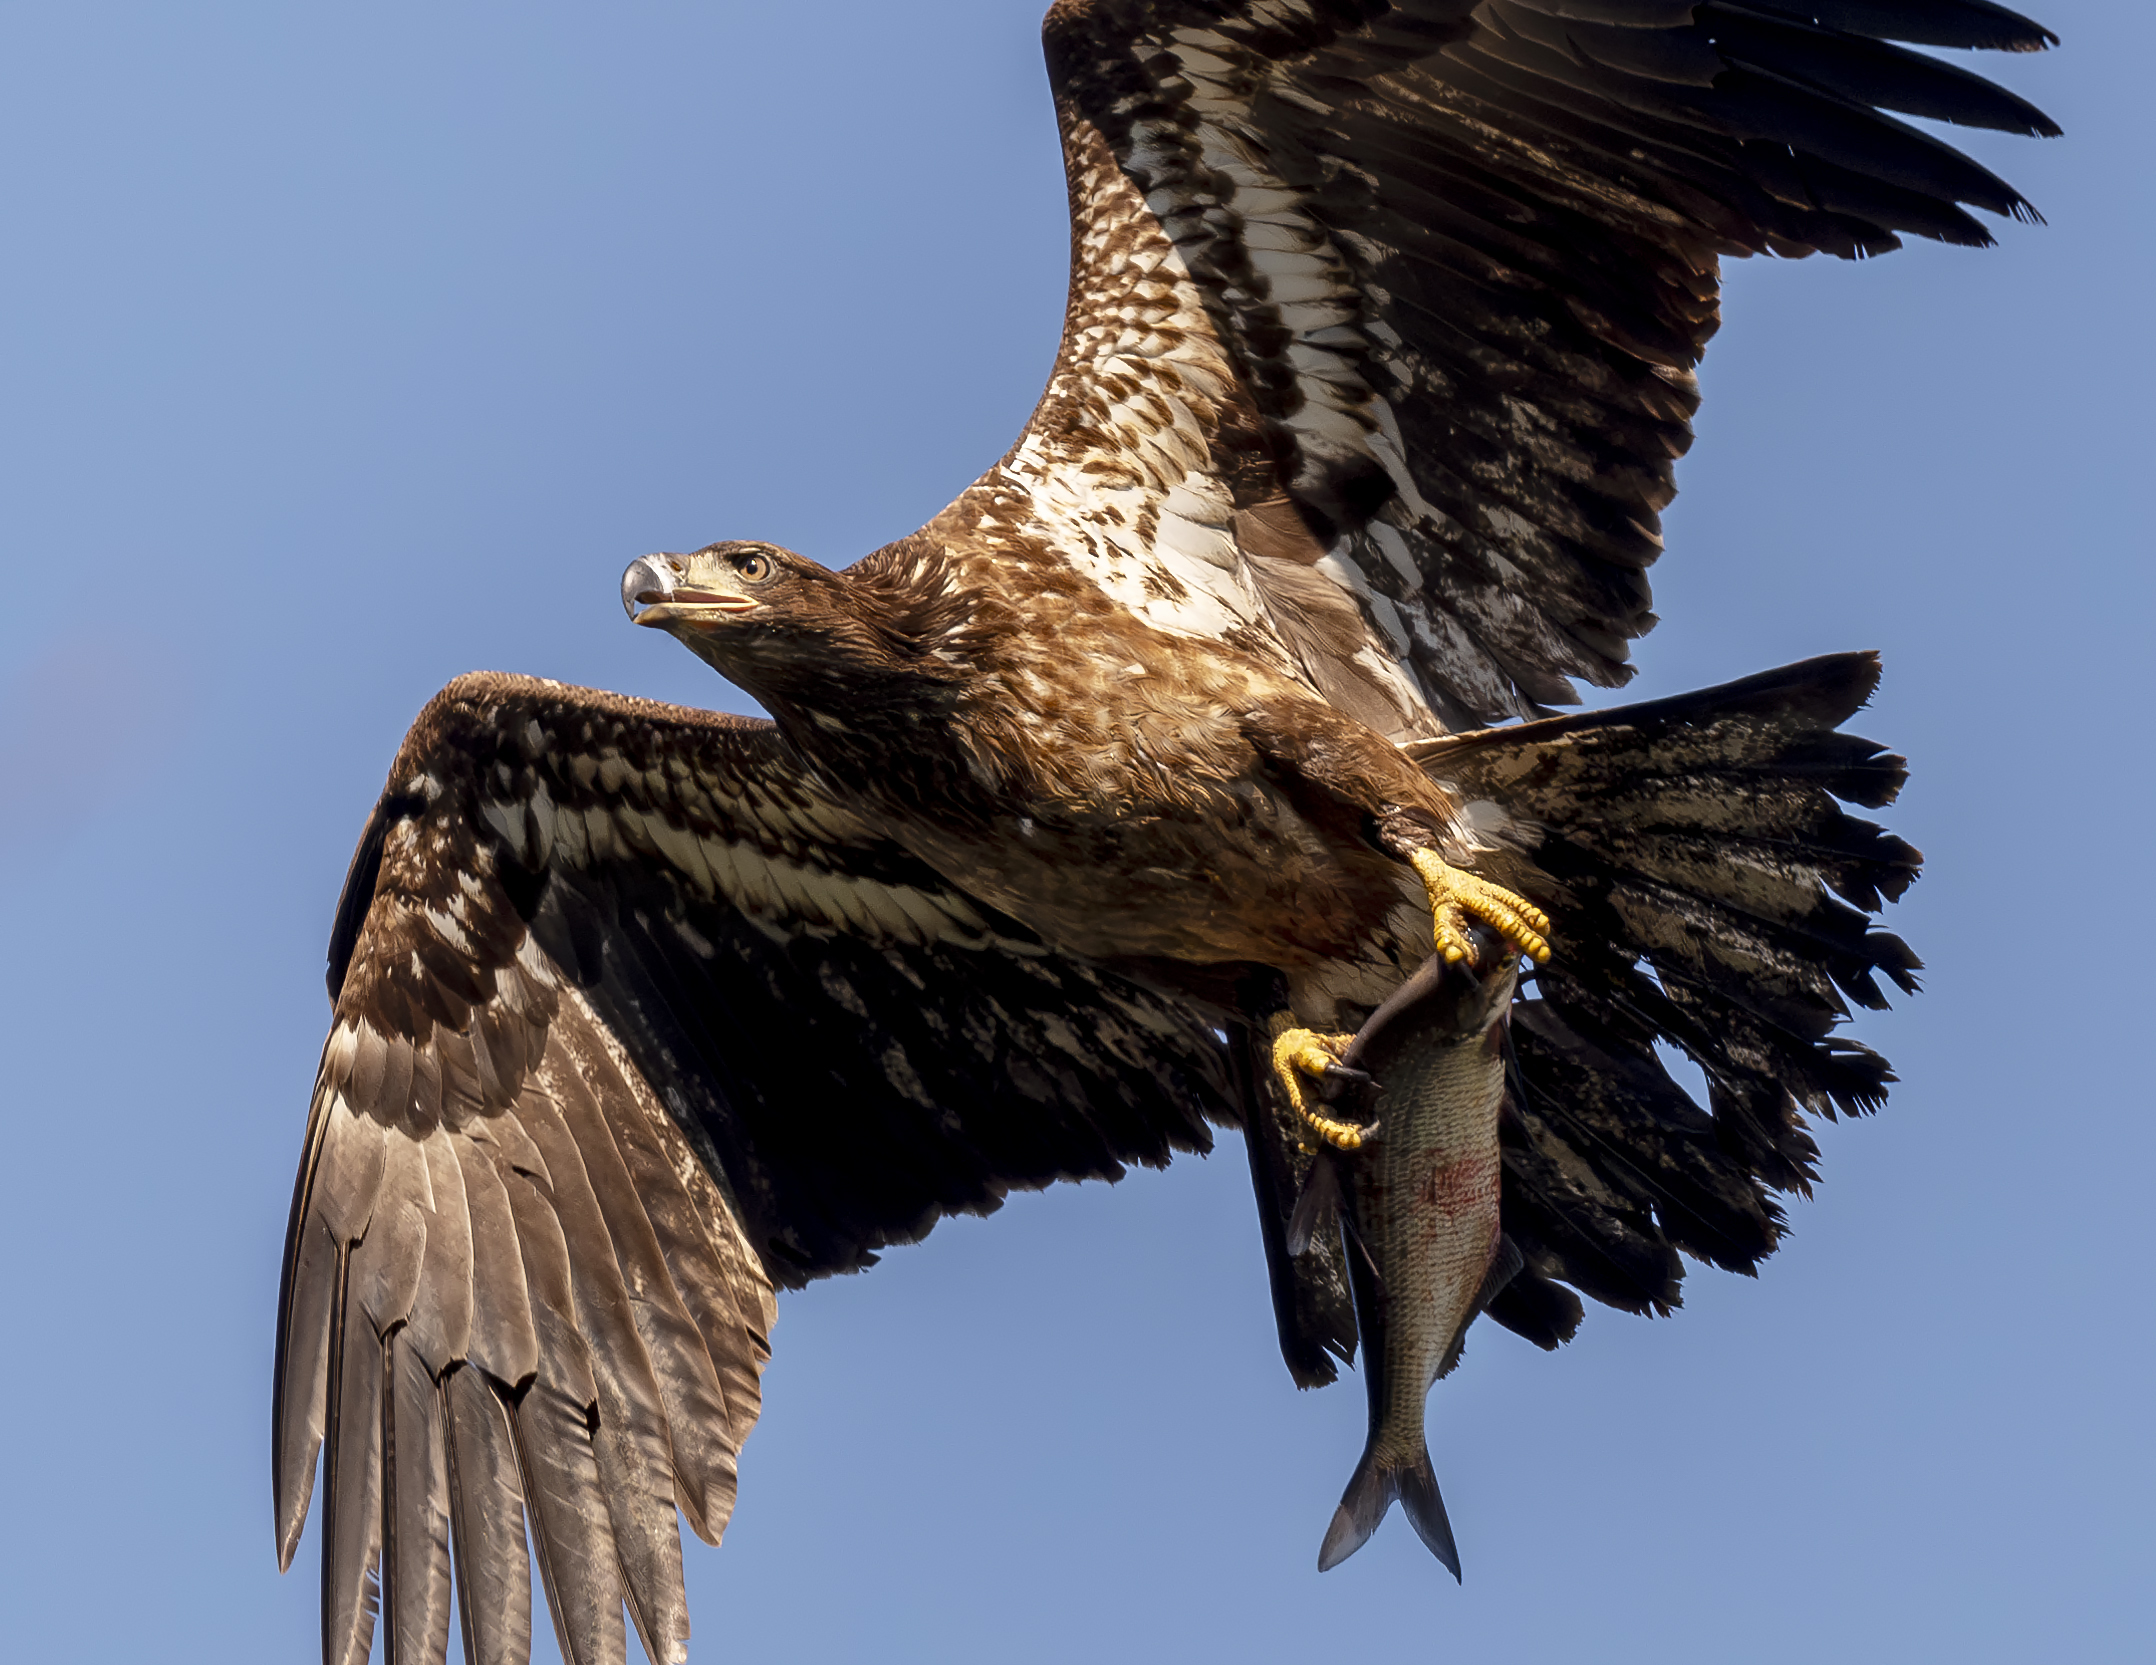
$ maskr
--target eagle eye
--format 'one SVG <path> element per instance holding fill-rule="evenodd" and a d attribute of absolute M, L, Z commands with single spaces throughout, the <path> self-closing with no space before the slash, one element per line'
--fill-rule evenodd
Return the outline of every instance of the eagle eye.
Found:
<path fill-rule="evenodd" d="M 751 583 L 760 583 L 771 577 L 775 569 L 771 558 L 758 552 L 739 558 L 736 568 L 744 580 Z"/>

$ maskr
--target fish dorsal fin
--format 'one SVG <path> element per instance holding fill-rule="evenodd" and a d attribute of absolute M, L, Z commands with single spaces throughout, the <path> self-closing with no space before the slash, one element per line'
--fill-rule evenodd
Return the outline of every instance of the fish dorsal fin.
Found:
<path fill-rule="evenodd" d="M 1463 1351 L 1466 1332 L 1480 1313 L 1524 1267 L 1524 1256 L 1509 1236 L 1500 1234 L 1497 1248 L 1473 1302 L 1447 1347 L 1436 1374 L 1440 1380 L 1455 1368 Z"/>

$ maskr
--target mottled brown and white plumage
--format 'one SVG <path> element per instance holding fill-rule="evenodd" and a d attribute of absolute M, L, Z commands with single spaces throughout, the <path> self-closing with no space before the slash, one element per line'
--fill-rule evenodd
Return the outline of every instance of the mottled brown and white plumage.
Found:
<path fill-rule="evenodd" d="M 1801 1116 L 1872 1107 L 1890 1078 L 1881 1059 L 1829 1032 L 1916 961 L 1866 917 L 1914 876 L 1915 853 L 1835 804 L 1888 801 L 1900 763 L 1837 730 L 1877 675 L 1853 655 L 1630 711 L 1553 719 L 1573 680 L 1621 683 L 1691 412 L 1723 254 L 1883 251 L 1902 233 L 1988 242 L 1964 207 L 2028 213 L 1990 173 L 1881 110 L 2037 133 L 2054 129 L 2019 99 L 1893 42 L 2035 49 L 2044 31 L 1979 0 L 1060 0 L 1045 33 L 1072 194 L 1072 284 L 1062 348 L 1043 401 L 1011 452 L 928 526 L 838 574 L 759 544 L 637 562 L 626 599 L 759 696 L 776 722 L 749 722 L 504 675 L 460 678 L 413 725 L 353 861 L 331 947 L 334 1024 L 317 1081 L 286 1255 L 273 1435 L 279 1553 L 295 1551 L 321 1456 L 325 1657 L 364 1659 L 380 1601 L 389 1658 L 442 1658 L 455 1564 L 468 1659 L 522 1660 L 529 1641 L 528 1543 L 570 1659 L 622 1659 L 625 1610 L 655 1660 L 685 1656 L 677 1510 L 714 1542 L 728 1517 L 780 1288 L 851 1268 L 1009 1192 L 1208 1148 L 1211 1123 L 1245 1127 L 1289 1369 L 1324 1382 L 1354 1343 L 1339 1255 L 1286 1256 L 1281 1238 L 1302 1159 L 1256 1069 L 1247 1025 L 1284 1000 L 1309 1022 L 1368 1007 L 1430 943 L 1404 849 L 1425 843 L 1548 907 L 1554 958 L 1513 1014 L 1502 1219 L 1524 1267 L 1487 1310 L 1547 1346 L 1572 1333 L 1584 1294 L 1638 1312 L 1676 1303 L 1681 1251 L 1743 1269 L 1774 1248 L 1777 1192 L 1806 1186 L 1815 1154 Z M 1662 1071 L 1658 1039 L 1686 1049 L 1713 1083 L 1710 1114 Z"/>

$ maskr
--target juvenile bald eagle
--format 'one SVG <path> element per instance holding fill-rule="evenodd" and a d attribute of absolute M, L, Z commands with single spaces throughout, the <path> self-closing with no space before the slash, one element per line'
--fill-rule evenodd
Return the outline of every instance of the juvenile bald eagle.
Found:
<path fill-rule="evenodd" d="M 1575 679 L 1622 683 L 1691 411 L 1723 254 L 1881 253 L 1905 234 L 1988 243 L 1967 206 L 2027 218 L 2023 199 L 1980 166 L 1882 110 L 2034 134 L 2056 129 L 2015 96 L 1895 42 L 2034 50 L 2051 36 L 1975 0 L 1058 0 L 1044 29 L 1070 184 L 1073 274 L 1060 356 L 1036 413 L 1009 453 L 928 526 L 838 572 L 760 542 L 636 561 L 623 599 L 764 702 L 773 721 L 748 721 L 506 675 L 461 677 L 412 726 L 354 856 L 329 950 L 334 1022 L 316 1084 L 284 1264 L 273 1430 L 278 1551 L 290 1562 L 322 1453 L 325 1657 L 363 1660 L 381 1595 L 392 1659 L 443 1658 L 455 1562 L 467 1658 L 520 1661 L 529 1645 L 528 1528 L 567 1657 L 620 1661 L 625 1607 L 654 1660 L 686 1655 L 677 1510 L 716 1543 L 758 1404 L 777 1289 L 856 1267 L 1008 1192 L 1208 1148 L 1214 1123 L 1245 1129 L 1285 1354 L 1299 1383 L 1326 1382 L 1354 1340 L 1338 1259 L 1283 1254 L 1303 1079 L 1346 1025 L 1473 914 L 1545 962 L 1514 1014 L 1502 1219 L 1525 1264 L 1490 1315 L 1548 1347 L 1572 1333 L 1585 1295 L 1636 1312 L 1672 1306 L 1685 1252 L 1727 1268 L 1755 1266 L 1816 1157 L 1801 1117 L 1876 1106 L 1890 1073 L 1833 1027 L 1917 962 L 1867 918 L 1914 877 L 1916 853 L 1836 805 L 1890 800 L 1900 761 L 1836 729 L 1873 686 L 1869 658 L 1824 659 L 1674 702 L 1556 719 Z M 1702 1110 L 1657 1063 L 1656 1040 L 1680 1046 L 1712 1084 Z"/>

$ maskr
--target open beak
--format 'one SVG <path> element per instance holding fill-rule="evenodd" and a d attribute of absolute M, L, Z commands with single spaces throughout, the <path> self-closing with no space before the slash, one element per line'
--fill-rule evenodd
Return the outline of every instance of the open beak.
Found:
<path fill-rule="evenodd" d="M 753 610 L 758 605 L 754 598 L 735 590 L 713 588 L 693 581 L 703 575 L 691 570 L 694 558 L 663 554 L 637 558 L 624 572 L 620 591 L 624 608 L 633 624 L 660 628 L 706 625 Z"/>

